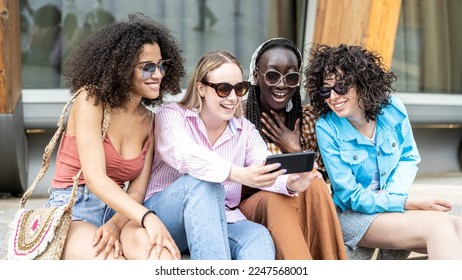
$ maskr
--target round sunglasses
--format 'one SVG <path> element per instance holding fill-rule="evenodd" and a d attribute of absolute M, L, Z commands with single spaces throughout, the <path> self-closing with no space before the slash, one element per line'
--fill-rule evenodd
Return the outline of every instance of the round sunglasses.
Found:
<path fill-rule="evenodd" d="M 330 98 L 331 94 L 331 91 L 334 90 L 337 94 L 341 95 L 345 95 L 347 94 L 349 90 L 349 86 L 347 84 L 343 83 L 337 83 L 332 87 L 326 86 L 324 85 L 320 87 L 319 86 L 318 93 L 319 97 L 323 99 L 327 99 Z"/>
<path fill-rule="evenodd" d="M 265 83 L 269 86 L 275 86 L 280 83 L 281 79 L 283 79 L 286 85 L 291 88 L 296 87 L 299 85 L 300 79 L 300 73 L 298 72 L 290 72 L 283 75 L 279 72 L 275 70 L 269 70 L 264 73 L 258 68 L 254 68 L 258 71 L 264 76 Z"/>
<path fill-rule="evenodd" d="M 164 75 L 168 72 L 170 65 L 171 59 L 166 59 L 164 60 L 160 60 L 157 64 L 153 62 L 149 62 L 145 63 L 140 67 L 137 68 L 142 71 L 143 79 L 145 80 L 151 77 L 155 72 L 158 67 L 162 76 L 166 76 Z"/>
<path fill-rule="evenodd" d="M 237 83 L 234 85 L 232 85 L 226 82 L 214 83 L 209 82 L 202 79 L 201 83 L 214 89 L 217 95 L 220 97 L 224 98 L 230 95 L 231 91 L 234 89 L 235 92 L 238 97 L 240 97 L 244 96 L 247 92 L 250 86 L 250 82 L 245 81 Z"/>

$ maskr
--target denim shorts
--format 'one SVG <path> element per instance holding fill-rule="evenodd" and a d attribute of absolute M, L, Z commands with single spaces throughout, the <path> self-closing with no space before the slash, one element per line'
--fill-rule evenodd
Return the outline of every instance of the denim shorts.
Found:
<path fill-rule="evenodd" d="M 85 221 L 99 227 L 105 223 L 115 214 L 114 210 L 110 208 L 97 197 L 89 191 L 86 185 L 79 185 L 77 190 L 75 203 L 72 209 L 72 221 Z M 49 188 L 49 198 L 44 207 L 55 206 L 60 206 L 68 203 L 70 197 L 72 192 L 72 186 L 67 188 Z"/>

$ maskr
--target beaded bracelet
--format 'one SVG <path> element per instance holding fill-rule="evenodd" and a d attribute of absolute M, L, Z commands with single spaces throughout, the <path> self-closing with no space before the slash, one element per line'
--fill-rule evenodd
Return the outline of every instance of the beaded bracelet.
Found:
<path fill-rule="evenodd" d="M 145 212 L 141 219 L 141 225 L 144 229 L 145 228 L 144 223 L 144 221 L 146 217 L 149 213 L 151 213 L 155 215 L 156 215 L 156 212 L 152 210 L 147 210 L 149 211 Z"/>

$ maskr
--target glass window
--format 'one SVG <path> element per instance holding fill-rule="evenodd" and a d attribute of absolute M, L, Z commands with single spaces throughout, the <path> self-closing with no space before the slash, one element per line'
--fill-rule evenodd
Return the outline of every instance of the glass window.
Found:
<path fill-rule="evenodd" d="M 462 18 L 459 13 L 462 9 L 462 1 L 452 0 L 403 0 L 401 4 L 401 10 L 395 45 L 392 68 L 399 76 L 397 84 L 397 91 L 404 92 L 447 93 L 462 93 L 462 32 L 458 29 L 462 24 Z"/>
<path fill-rule="evenodd" d="M 241 61 L 245 72 L 243 77 L 247 79 L 250 58 L 255 48 L 268 38 L 276 36 L 286 37 L 301 45 L 302 39 L 298 35 L 303 33 L 301 29 L 304 25 L 305 17 L 303 13 L 307 0 L 255 0 L 251 1 L 235 0 L 129 0 L 21 0 L 21 31 L 22 73 L 23 89 L 46 88 L 62 88 L 64 84 L 61 72 L 65 59 L 76 45 L 88 35 L 113 21 L 126 18 L 128 14 L 141 11 L 146 15 L 165 24 L 171 29 L 181 45 L 186 59 L 186 69 L 190 74 L 198 59 L 205 53 L 212 50 L 229 50 Z M 183 81 L 184 88 L 187 81 Z"/>

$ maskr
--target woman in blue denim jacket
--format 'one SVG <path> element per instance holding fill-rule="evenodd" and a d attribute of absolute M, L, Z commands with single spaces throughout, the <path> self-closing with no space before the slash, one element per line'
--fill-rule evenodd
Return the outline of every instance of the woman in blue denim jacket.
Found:
<path fill-rule="evenodd" d="M 373 248 L 404 249 L 427 253 L 429 259 L 462 259 L 462 218 L 445 213 L 452 208 L 449 202 L 434 198 L 413 198 L 408 195 L 408 189 L 415 177 L 418 170 L 417 166 L 421 159 L 414 139 L 409 119 L 403 103 L 395 96 L 390 95 L 394 90 L 392 83 L 396 81 L 396 74 L 387 70 L 378 54 L 357 46 L 348 46 L 343 44 L 337 47 L 321 45 L 314 47 L 309 65 L 305 70 L 306 78 L 305 86 L 319 119 L 315 125 L 321 154 L 329 176 L 345 243 L 352 251 L 359 246 Z"/>

